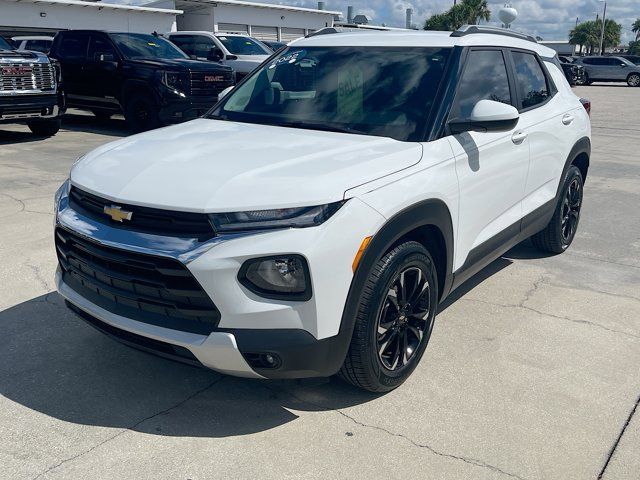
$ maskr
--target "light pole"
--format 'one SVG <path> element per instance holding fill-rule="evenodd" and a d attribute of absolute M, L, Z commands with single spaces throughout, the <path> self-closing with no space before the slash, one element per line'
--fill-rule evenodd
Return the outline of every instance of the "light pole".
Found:
<path fill-rule="evenodd" d="M 598 0 L 601 2 L 599 3 L 604 3 L 604 7 L 602 21 L 601 35 L 600 44 L 600 55 L 602 56 L 604 52 L 603 51 L 604 41 L 605 25 L 606 15 L 607 1 L 605 0 Z"/>

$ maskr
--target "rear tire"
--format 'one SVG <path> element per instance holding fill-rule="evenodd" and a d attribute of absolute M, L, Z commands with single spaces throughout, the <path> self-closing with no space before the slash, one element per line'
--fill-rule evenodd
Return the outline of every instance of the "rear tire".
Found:
<path fill-rule="evenodd" d="M 160 122 L 158 116 L 158 106 L 152 96 L 144 92 L 134 91 L 127 95 L 124 110 L 125 119 L 130 127 L 134 132 L 141 132 L 153 129 L 160 126 Z"/>
<path fill-rule="evenodd" d="M 640 86 L 640 74 L 636 73 L 631 73 L 627 78 L 627 84 L 632 87 L 636 87 Z"/>
<path fill-rule="evenodd" d="M 100 110 L 92 110 L 92 113 L 97 119 L 101 121 L 105 121 L 109 120 L 112 116 L 113 115 L 111 112 Z"/>
<path fill-rule="evenodd" d="M 427 346 L 436 314 L 438 295 L 438 286 L 436 270 L 430 254 L 420 243 L 409 241 L 395 247 L 376 263 L 369 275 L 358 307 L 353 335 L 345 361 L 339 373 L 342 378 L 360 388 L 373 392 L 386 392 L 400 386 L 411 374 L 419 362 Z"/>
<path fill-rule="evenodd" d="M 531 237 L 534 246 L 543 251 L 558 254 L 564 252 L 571 244 L 575 236 L 578 227 L 583 197 L 583 180 L 581 172 L 576 166 L 572 165 L 569 169 L 566 175 L 556 209 L 551 220 L 545 229 Z"/>
<path fill-rule="evenodd" d="M 37 136 L 44 137 L 49 137 L 53 136 L 58 133 L 61 126 L 61 119 L 54 119 L 52 120 L 35 120 L 27 122 L 27 125 L 33 134 Z"/>

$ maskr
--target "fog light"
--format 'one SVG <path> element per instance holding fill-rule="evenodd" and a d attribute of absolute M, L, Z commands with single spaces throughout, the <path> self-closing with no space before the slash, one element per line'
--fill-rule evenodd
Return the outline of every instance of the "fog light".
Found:
<path fill-rule="evenodd" d="M 282 256 L 258 258 L 247 261 L 240 270 L 239 279 L 243 285 L 258 295 L 269 298 L 288 300 L 307 300 L 311 297 L 310 280 L 309 273 L 306 261 L 301 255 L 284 255 Z"/>

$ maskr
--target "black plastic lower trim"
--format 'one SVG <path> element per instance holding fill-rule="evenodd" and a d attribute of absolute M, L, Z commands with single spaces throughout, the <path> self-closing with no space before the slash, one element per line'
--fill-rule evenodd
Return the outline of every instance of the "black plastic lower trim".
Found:
<path fill-rule="evenodd" d="M 139 335 L 113 326 L 93 316 L 66 300 L 65 301 L 66 306 L 76 314 L 81 319 L 99 331 L 119 342 L 140 350 L 191 365 L 202 367 L 202 365 L 192 353 L 188 349 Z"/>

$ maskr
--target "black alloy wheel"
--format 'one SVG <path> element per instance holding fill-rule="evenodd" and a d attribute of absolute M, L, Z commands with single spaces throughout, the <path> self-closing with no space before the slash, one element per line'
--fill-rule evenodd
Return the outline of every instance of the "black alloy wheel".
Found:
<path fill-rule="evenodd" d="M 431 311 L 430 291 L 430 285 L 426 275 L 419 267 L 411 266 L 400 272 L 394 279 L 389 289 L 384 303 L 377 320 L 377 335 L 378 357 L 383 367 L 391 371 L 397 371 L 407 365 L 413 357 L 429 328 L 429 315 Z"/>
<path fill-rule="evenodd" d="M 571 242 L 576 232 L 580 214 L 580 210 L 582 202 L 582 186 L 580 181 L 578 178 L 574 178 L 571 182 L 566 192 L 562 207 L 562 216 L 561 227 L 563 243 L 568 246 Z"/>

